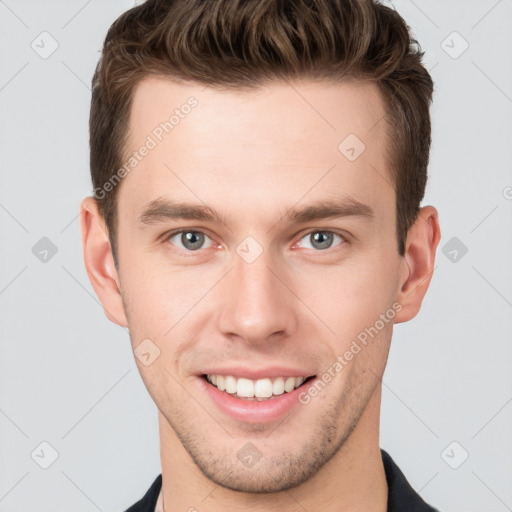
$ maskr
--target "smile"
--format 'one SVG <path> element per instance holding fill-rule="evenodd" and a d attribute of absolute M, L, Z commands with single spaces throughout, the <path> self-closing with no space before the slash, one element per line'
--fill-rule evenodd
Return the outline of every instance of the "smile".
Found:
<path fill-rule="evenodd" d="M 241 377 L 239 378 L 229 375 L 226 376 L 222 375 L 209 374 L 203 376 L 207 381 L 218 389 L 234 397 L 247 400 L 260 401 L 269 400 L 286 393 L 290 393 L 308 381 L 315 377 L 309 376 L 264 378 L 256 380 Z"/>

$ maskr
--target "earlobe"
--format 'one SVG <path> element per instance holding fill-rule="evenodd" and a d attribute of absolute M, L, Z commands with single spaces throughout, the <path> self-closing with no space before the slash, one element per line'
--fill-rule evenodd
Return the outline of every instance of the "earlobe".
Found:
<path fill-rule="evenodd" d="M 398 302 L 402 305 L 402 309 L 396 317 L 396 323 L 405 322 L 415 317 L 418 313 L 431 280 L 434 268 L 436 250 L 440 240 L 440 229 L 437 210 L 431 206 L 427 206 L 420 209 L 417 219 L 410 229 L 407 237 L 406 248 L 402 263 L 403 267 L 403 276 L 397 298 Z"/>
<path fill-rule="evenodd" d="M 80 224 L 82 245 L 85 267 L 91 283 L 104 309 L 106 316 L 113 322 L 123 327 L 128 326 L 120 291 L 120 282 L 117 270 L 115 266 L 107 229 L 93 197 L 87 197 L 82 202 L 80 208 Z"/>

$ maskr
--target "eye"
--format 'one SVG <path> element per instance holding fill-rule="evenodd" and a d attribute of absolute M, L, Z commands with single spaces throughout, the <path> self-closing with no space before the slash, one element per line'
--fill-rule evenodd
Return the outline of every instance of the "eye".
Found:
<path fill-rule="evenodd" d="M 181 249 L 188 251 L 196 251 L 202 248 L 208 248 L 206 247 L 202 247 L 206 239 L 210 240 L 210 247 L 211 245 L 211 239 L 204 233 L 200 231 L 188 230 L 182 230 L 170 234 L 166 239 L 166 240 L 171 242 L 173 245 L 177 245 Z M 177 242 L 172 241 L 176 237 Z"/>
<path fill-rule="evenodd" d="M 309 248 L 312 248 L 318 250 L 325 250 L 331 248 L 334 239 L 336 238 L 341 241 L 339 245 L 345 241 L 343 237 L 336 233 L 329 231 L 315 231 L 307 234 L 300 240 L 307 240 L 311 243 Z"/>

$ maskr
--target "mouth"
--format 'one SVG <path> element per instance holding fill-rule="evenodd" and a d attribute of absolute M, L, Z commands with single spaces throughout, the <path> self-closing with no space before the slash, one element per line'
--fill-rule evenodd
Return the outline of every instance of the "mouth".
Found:
<path fill-rule="evenodd" d="M 297 376 L 267 377 L 255 380 L 244 377 L 236 377 L 231 375 L 209 374 L 200 375 L 207 383 L 223 393 L 232 397 L 246 401 L 255 401 L 259 402 L 272 400 L 292 392 L 303 386 L 316 377 L 315 375 Z"/>

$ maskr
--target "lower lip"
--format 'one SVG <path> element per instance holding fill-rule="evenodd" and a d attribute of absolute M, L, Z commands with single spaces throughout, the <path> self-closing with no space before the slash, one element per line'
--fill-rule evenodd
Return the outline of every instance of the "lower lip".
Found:
<path fill-rule="evenodd" d="M 207 382 L 204 378 L 199 377 L 200 384 L 206 393 L 219 408 L 222 412 L 236 420 L 248 423 L 266 423 L 275 421 L 290 413 L 295 406 L 299 405 L 298 396 L 311 384 L 312 380 L 290 392 L 279 395 L 272 399 L 261 401 L 246 400 L 237 398 L 225 392 L 221 391 L 216 387 Z"/>

